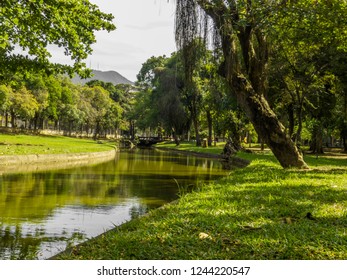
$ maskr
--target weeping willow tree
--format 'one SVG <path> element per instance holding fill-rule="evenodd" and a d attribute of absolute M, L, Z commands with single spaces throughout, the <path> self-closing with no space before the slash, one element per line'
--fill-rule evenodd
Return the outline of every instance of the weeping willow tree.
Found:
<path fill-rule="evenodd" d="M 285 131 L 285 127 L 281 123 L 269 105 L 265 97 L 268 87 L 267 83 L 270 43 L 266 21 L 275 10 L 288 1 L 264 0 L 176 0 L 176 41 L 178 46 L 184 52 L 187 81 L 191 80 L 197 59 L 195 44 L 192 44 L 196 38 L 203 38 L 206 44 L 212 42 L 212 47 L 223 50 L 223 62 L 219 67 L 219 74 L 225 78 L 232 94 L 236 97 L 238 103 L 253 124 L 258 134 L 271 149 L 278 160 L 283 167 L 307 168 L 302 155 Z"/>

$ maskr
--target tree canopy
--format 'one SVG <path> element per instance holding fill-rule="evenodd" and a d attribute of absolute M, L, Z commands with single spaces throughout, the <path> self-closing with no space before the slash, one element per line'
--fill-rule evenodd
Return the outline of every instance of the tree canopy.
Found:
<path fill-rule="evenodd" d="M 0 4 L 0 79 L 11 78 L 13 73 L 34 70 L 43 69 L 49 73 L 57 72 L 78 73 L 82 76 L 90 75 L 84 62 L 83 62 L 92 51 L 91 45 L 96 42 L 94 31 L 105 30 L 110 31 L 116 29 L 112 22 L 113 15 L 102 12 L 98 7 L 86 0 L 2 0 Z M 50 62 L 51 54 L 47 48 L 51 45 L 55 45 L 63 49 L 65 55 L 71 58 L 72 66 L 56 64 Z"/>
<path fill-rule="evenodd" d="M 300 152 L 288 134 L 286 128 L 270 106 L 268 97 L 270 72 L 274 58 L 280 52 L 289 59 L 287 63 L 298 61 L 303 64 L 305 69 L 319 77 L 327 76 L 321 71 L 316 71 L 327 66 L 318 64 L 317 53 L 324 53 L 325 48 L 345 51 L 345 41 L 346 19 L 342 16 L 337 20 L 334 14 L 341 15 L 346 11 L 346 1 L 314 1 L 310 0 L 282 1 L 231 0 L 227 1 L 211 0 L 178 0 L 176 16 L 176 40 L 179 47 L 183 50 L 199 37 L 203 37 L 205 42 L 213 41 L 212 48 L 222 52 L 223 59 L 219 67 L 219 73 L 226 81 L 229 86 L 231 94 L 236 98 L 239 105 L 252 123 L 257 133 L 269 146 L 283 167 L 292 167 L 303 168 L 307 167 Z M 194 51 L 185 51 L 186 73 L 191 73 L 196 64 Z M 282 36 L 287 39 L 280 42 L 276 39 Z M 318 80 L 311 78 L 310 85 Z M 308 30 L 313 26 L 313 31 Z M 306 70 L 305 76 L 309 75 Z M 313 64 L 316 70 L 312 69 Z"/>

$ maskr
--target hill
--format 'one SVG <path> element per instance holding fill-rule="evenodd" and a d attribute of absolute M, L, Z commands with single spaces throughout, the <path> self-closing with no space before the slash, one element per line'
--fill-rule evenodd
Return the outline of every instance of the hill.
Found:
<path fill-rule="evenodd" d="M 133 85 L 134 83 L 127 79 L 117 72 L 115 71 L 106 71 L 92 70 L 92 75 L 94 75 L 90 78 L 84 79 L 82 79 L 78 76 L 72 78 L 72 82 L 76 84 L 84 84 L 92 80 L 98 80 L 106 82 L 110 82 L 114 84 L 114 85 L 121 84 L 129 84 Z"/>

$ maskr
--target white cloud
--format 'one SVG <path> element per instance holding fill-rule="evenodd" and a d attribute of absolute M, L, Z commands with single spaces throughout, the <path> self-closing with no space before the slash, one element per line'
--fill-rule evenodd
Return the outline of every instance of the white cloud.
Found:
<path fill-rule="evenodd" d="M 92 56 L 87 60 L 87 64 L 100 70 L 115 70 L 127 78 L 134 81 L 143 63 L 152 56 L 169 55 L 176 50 L 174 39 L 174 14 L 175 10 L 173 0 L 169 3 L 165 0 L 115 0 L 111 1 L 101 0 L 90 0 L 99 6 L 101 10 L 108 13 L 112 13 L 115 17 L 114 22 L 117 29 L 111 33 L 103 32 L 97 32 L 97 42 L 94 46 L 94 51 Z"/>
<path fill-rule="evenodd" d="M 165 0 L 89 0 L 98 6 L 103 12 L 112 13 L 115 17 L 114 22 L 116 26 L 116 30 L 109 33 L 105 31 L 100 31 L 96 33 L 97 42 L 92 46 L 93 52 L 86 61 L 87 66 L 100 71 L 115 70 L 128 79 L 134 81 L 136 80 L 136 76 L 140 70 L 143 63 L 152 56 L 169 55 L 176 50 L 174 38 L 174 19 L 175 9 L 174 0 L 170 0 L 169 3 Z M 63 50 L 51 45 L 49 49 L 53 56 L 52 61 L 64 64 L 71 64 L 71 60 L 63 54 Z"/>

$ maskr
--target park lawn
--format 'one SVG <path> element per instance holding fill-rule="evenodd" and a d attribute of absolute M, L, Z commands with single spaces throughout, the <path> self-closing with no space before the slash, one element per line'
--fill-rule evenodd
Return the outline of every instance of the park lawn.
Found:
<path fill-rule="evenodd" d="M 156 147 L 161 148 L 178 149 L 176 150 L 191 152 L 205 153 L 212 154 L 220 154 L 225 144 L 225 142 L 217 142 L 215 146 L 203 148 L 204 147 L 199 147 L 195 146 L 192 142 L 183 142 L 178 146 L 173 142 L 170 141 L 168 142 L 157 143 Z"/>
<path fill-rule="evenodd" d="M 77 153 L 96 152 L 100 152 L 107 151 L 113 149 L 113 146 L 108 143 L 100 144 L 101 142 L 97 143 L 97 142 L 90 139 L 82 139 L 59 136 L 42 136 L 20 135 L 4 134 L 0 134 L 0 157 L 3 155 L 19 155 L 42 154 L 64 154 Z"/>
<path fill-rule="evenodd" d="M 146 215 L 129 222 L 85 243 L 71 249 L 58 257 L 62 259 L 221 259 L 343 259 L 347 259 L 347 156 L 321 157 L 307 156 L 305 159 L 312 168 L 304 171 L 282 169 L 269 151 L 264 153 L 240 153 L 239 156 L 252 161 L 246 168 L 232 170 L 229 176 L 211 184 L 201 186 L 191 193 L 182 195 L 178 201 L 152 211 Z"/>

